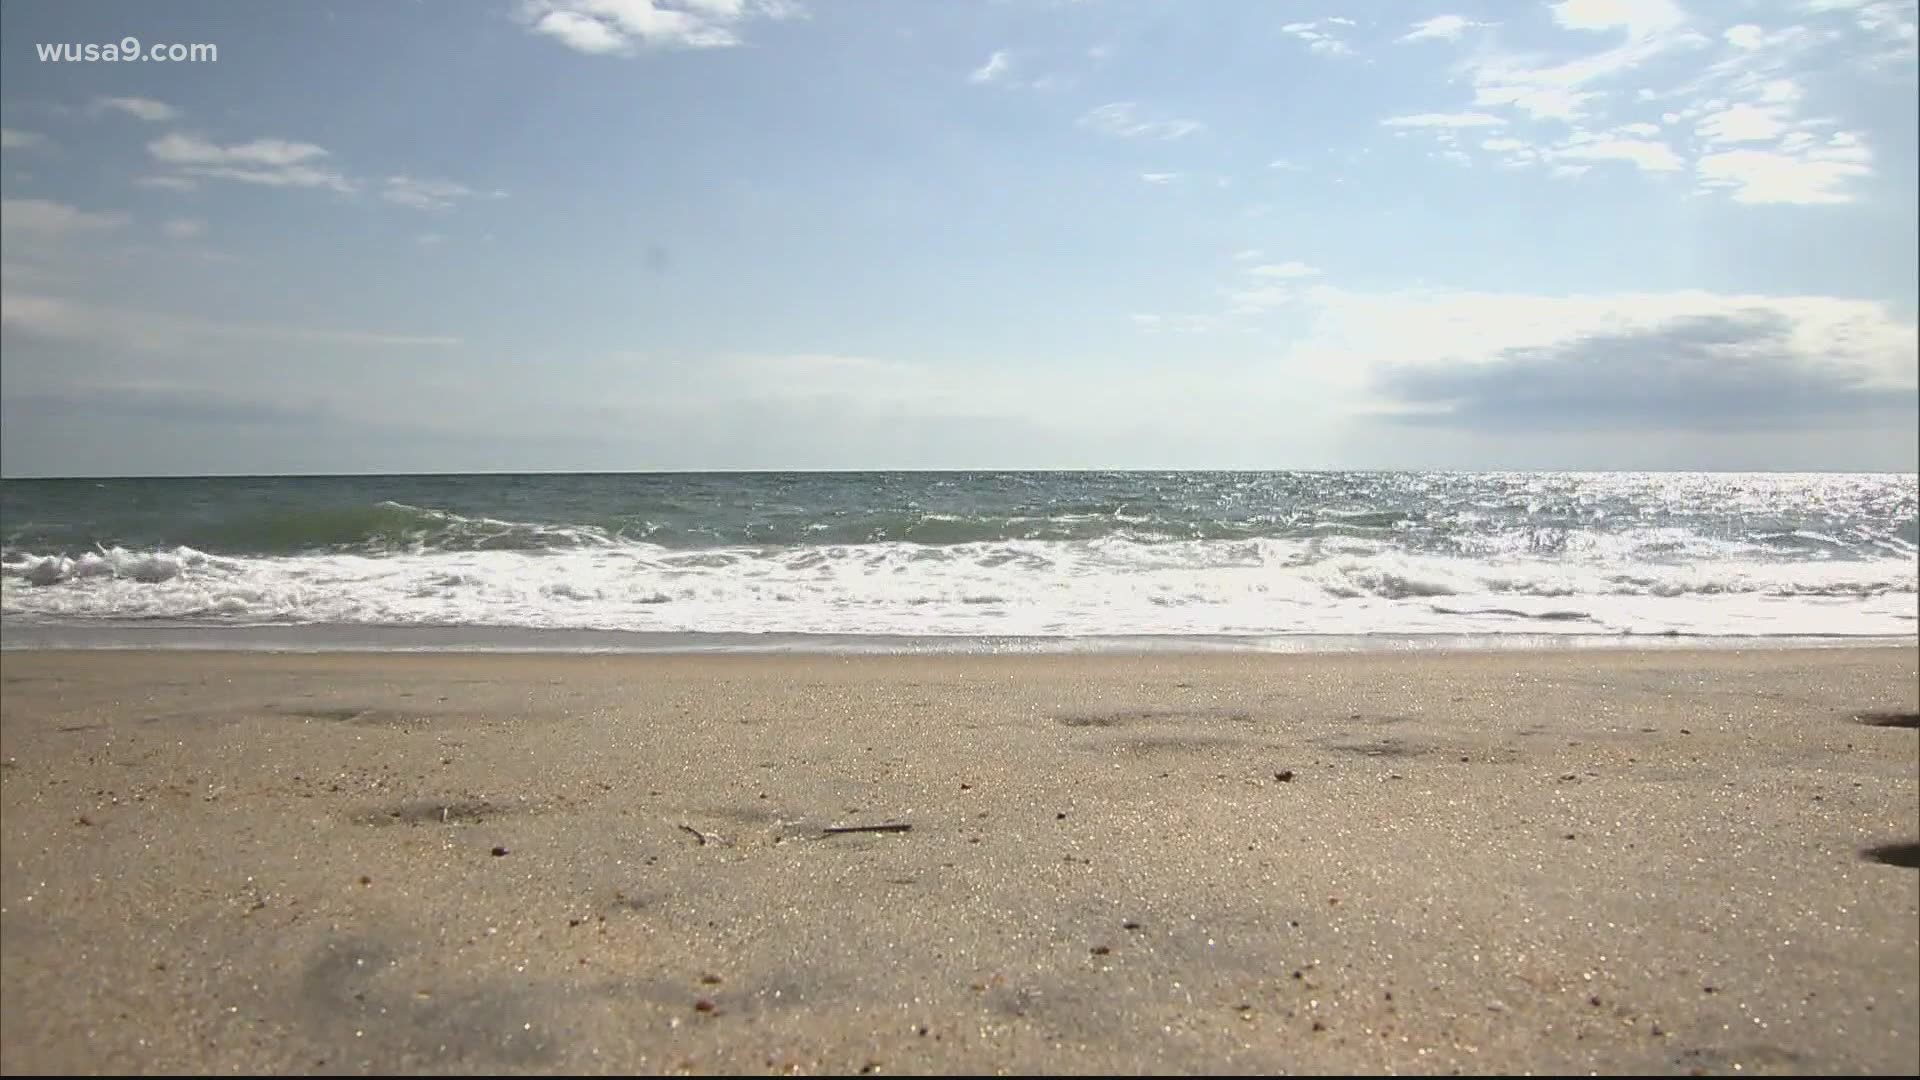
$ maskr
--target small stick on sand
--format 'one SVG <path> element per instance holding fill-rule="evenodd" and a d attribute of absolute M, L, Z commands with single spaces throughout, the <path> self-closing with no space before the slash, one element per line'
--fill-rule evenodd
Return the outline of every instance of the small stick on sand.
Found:
<path fill-rule="evenodd" d="M 706 833 L 687 823 L 680 823 L 678 827 L 694 835 L 701 847 L 712 843 L 717 845 L 724 844 L 724 839 L 717 834 Z"/>
<path fill-rule="evenodd" d="M 826 826 L 823 831 L 828 835 L 869 832 L 897 833 L 910 831 L 912 827 L 909 823 L 885 823 L 876 825 Z"/>

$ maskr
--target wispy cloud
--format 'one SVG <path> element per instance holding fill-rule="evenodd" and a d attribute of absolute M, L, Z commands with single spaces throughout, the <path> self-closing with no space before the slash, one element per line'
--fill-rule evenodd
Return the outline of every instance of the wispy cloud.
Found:
<path fill-rule="evenodd" d="M 1411 25 L 1411 30 L 1396 40 L 1407 43 L 1431 40 L 1457 41 L 1467 29 L 1486 27 L 1490 24 L 1475 21 L 1457 14 L 1442 14 Z"/>
<path fill-rule="evenodd" d="M 1599 87 L 1672 50 L 1702 46 L 1708 39 L 1688 28 L 1685 13 L 1668 0 L 1565 0 L 1550 7 L 1556 23 L 1566 30 L 1624 38 L 1619 44 L 1556 63 L 1543 62 L 1539 57 L 1495 51 L 1470 59 L 1466 68 L 1475 88 L 1475 105 L 1510 107 L 1536 119 L 1574 120 L 1584 115 L 1604 93 Z"/>
<path fill-rule="evenodd" d="M 106 231 L 123 226 L 131 219 L 125 213 L 84 211 L 70 205 L 40 198 L 0 199 L 0 233 L 10 237 L 32 236 L 53 238 Z"/>
<path fill-rule="evenodd" d="M 628 55 L 643 49 L 704 49 L 732 47 L 741 44 L 740 27 L 755 20 L 782 20 L 803 17 L 806 9 L 791 0 L 526 0 L 521 9 L 521 18 L 532 32 L 553 38 L 569 48 L 588 54 Z"/>
<path fill-rule="evenodd" d="M 1461 113 L 1426 113 L 1391 117 L 1381 121 L 1383 126 L 1421 128 L 1466 128 L 1504 125 L 1508 122 L 1501 117 L 1482 112 L 1465 112 Z"/>
<path fill-rule="evenodd" d="M 31 148 L 45 143 L 45 137 L 39 133 L 9 128 L 0 128 L 0 149 L 10 150 Z"/>
<path fill-rule="evenodd" d="M 457 202 L 478 197 L 501 198 L 507 193 L 500 191 L 482 193 L 457 182 L 424 180 L 403 176 L 388 177 L 380 194 L 382 199 L 399 205 L 428 210 L 441 210 L 450 208 Z"/>
<path fill-rule="evenodd" d="M 1731 191 L 1735 202 L 1748 203 L 1835 204 L 1853 201 L 1849 183 L 1871 175 L 1872 153 L 1859 135 L 1851 132 L 1836 132 L 1822 139 L 1802 130 L 1788 135 L 1776 148 L 1765 150 L 1726 150 L 1703 155 L 1697 162 L 1697 174 L 1703 189 Z"/>
<path fill-rule="evenodd" d="M 1077 122 L 1081 127 L 1112 137 L 1164 140 L 1178 139 L 1202 130 L 1203 125 L 1196 121 L 1181 119 L 1141 119 L 1135 102 L 1126 101 L 1111 103 L 1096 107 L 1082 116 Z"/>
<path fill-rule="evenodd" d="M 1867 63 L 1878 66 L 1897 65 L 1911 66 L 1920 58 L 1916 52 L 1920 39 L 1920 5 L 1911 0 L 1802 0 L 1801 10 L 1813 15 L 1832 15 L 1846 18 L 1859 35 L 1876 48 L 1864 57 Z"/>
<path fill-rule="evenodd" d="M 1182 174 L 1178 172 L 1143 172 L 1139 174 L 1141 180 L 1152 185 L 1165 185 L 1170 184 L 1180 179 Z"/>
<path fill-rule="evenodd" d="M 992 83 L 1004 76 L 1010 68 L 1010 54 L 1004 50 L 997 50 L 992 53 L 983 64 L 971 71 L 968 76 L 968 81 L 976 85 Z"/>
<path fill-rule="evenodd" d="M 148 175 L 136 178 L 133 182 L 136 186 L 180 192 L 196 190 L 199 183 L 191 177 L 171 175 Z"/>
<path fill-rule="evenodd" d="M 192 239 L 204 234 L 206 224 L 203 220 L 182 218 L 167 220 L 162 226 L 162 230 L 168 237 L 179 240 Z"/>
<path fill-rule="evenodd" d="M 1280 29 L 1282 33 L 1300 40 L 1314 53 L 1333 56 L 1348 55 L 1353 51 L 1339 36 L 1342 31 L 1351 29 L 1355 25 L 1352 19 L 1335 16 L 1311 21 L 1300 21 L 1284 24 Z"/>
<path fill-rule="evenodd" d="M 214 320 L 92 304 L 52 296 L 8 292 L 0 302 L 0 321 L 9 329 L 35 337 L 146 351 L 170 351 L 213 341 L 266 342 L 338 346 L 443 348 L 459 345 L 461 339 L 453 336 L 386 333 Z"/>
<path fill-rule="evenodd" d="M 1579 177 L 1595 165 L 1623 163 L 1645 173 L 1676 175 L 1691 172 L 1700 192 L 1723 192 L 1739 203 L 1841 204 L 1856 198 L 1858 182 L 1873 176 L 1874 156 L 1864 133 L 1801 111 L 1805 92 L 1800 84 L 1810 53 L 1839 39 L 1838 30 L 1741 22 L 1706 33 L 1670 0 L 1564 0 L 1548 8 L 1555 22 L 1574 41 L 1593 39 L 1608 43 L 1555 62 L 1495 50 L 1472 56 L 1461 67 L 1474 84 L 1474 100 L 1485 112 L 1432 115 L 1432 122 L 1396 117 L 1382 122 L 1390 126 L 1428 128 L 1446 156 L 1468 163 L 1474 149 L 1458 141 L 1442 117 L 1492 115 L 1536 122 L 1508 138 L 1482 140 L 1476 149 L 1506 168 L 1541 167 L 1560 177 Z M 1808 16 L 1824 13 L 1851 19 L 1861 35 L 1901 38 L 1901 15 L 1875 6 L 1886 0 L 1802 0 Z M 1650 61 L 1682 51 L 1707 55 L 1684 69 Z M 1666 107 L 1660 124 L 1632 117 L 1657 102 Z M 1565 125 L 1543 131 L 1540 120 Z"/>
<path fill-rule="evenodd" d="M 1673 149 L 1663 142 L 1579 132 L 1565 142 L 1553 148 L 1547 156 L 1553 160 L 1598 161 L 1623 161 L 1650 172 L 1670 172 L 1683 170 L 1686 164 Z"/>
<path fill-rule="evenodd" d="M 1322 273 L 1320 269 L 1299 261 L 1288 261 L 1284 263 L 1255 265 L 1247 271 L 1252 276 L 1266 278 L 1294 279 L 1318 276 Z"/>
<path fill-rule="evenodd" d="M 96 114 L 108 111 L 116 111 L 143 121 L 154 123 L 171 121 L 181 115 L 177 108 L 160 101 L 138 97 L 98 97 L 91 104 L 88 110 Z"/>
<path fill-rule="evenodd" d="M 1318 268 L 1297 259 L 1278 263 L 1265 263 L 1243 267 L 1244 280 L 1226 291 L 1227 314 L 1237 316 L 1257 315 L 1270 309 L 1294 303 L 1302 298 L 1301 283 L 1318 276 L 1323 272 Z"/>
<path fill-rule="evenodd" d="M 262 185 L 329 189 L 347 194 L 358 186 L 324 163 L 330 152 L 317 145 L 274 138 L 262 138 L 223 147 L 201 136 L 171 133 L 148 143 L 149 154 L 158 162 L 193 176 L 226 179 Z"/>

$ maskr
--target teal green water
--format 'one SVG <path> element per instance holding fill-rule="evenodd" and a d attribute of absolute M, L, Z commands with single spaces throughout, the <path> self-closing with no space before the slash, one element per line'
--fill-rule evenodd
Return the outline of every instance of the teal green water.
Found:
<path fill-rule="evenodd" d="M 1494 632 L 1763 633 L 1911 633 L 1917 488 L 1912 475 L 1289 473 L 759 473 L 22 480 L 0 481 L 1 610 L 9 620 L 144 620 L 555 627 L 742 633 L 1215 634 Z"/>

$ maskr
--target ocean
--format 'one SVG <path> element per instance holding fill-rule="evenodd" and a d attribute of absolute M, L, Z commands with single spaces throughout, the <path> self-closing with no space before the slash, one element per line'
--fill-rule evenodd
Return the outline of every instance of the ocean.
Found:
<path fill-rule="evenodd" d="M 1119 642 L 1285 650 L 1311 641 L 1579 641 L 1913 638 L 1920 492 L 1913 474 L 1160 472 L 983 472 L 976 473 L 524 474 L 0 481 L 0 637 L 8 647 L 156 641 L 417 647 L 736 648 L 1092 648 Z"/>

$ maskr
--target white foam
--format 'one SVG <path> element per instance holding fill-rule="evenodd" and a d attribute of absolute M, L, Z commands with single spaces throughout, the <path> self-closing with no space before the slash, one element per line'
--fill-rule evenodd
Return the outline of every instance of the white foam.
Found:
<path fill-rule="evenodd" d="M 541 552 L 503 550 L 232 559 L 186 549 L 15 557 L 0 567 L 0 614 L 34 620 L 159 619 L 243 623 L 522 627 L 709 633 L 960 635 L 1219 635 L 1460 633 L 1911 634 L 1915 626 L 1916 566 L 1908 553 L 1871 559 L 1765 558 L 1758 547 L 1649 531 L 1450 556 L 1413 554 L 1376 540 L 1018 541 L 931 546 L 901 543 L 769 548 L 743 546 L 690 551 L 632 542 Z"/>

